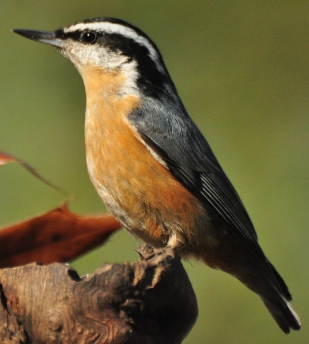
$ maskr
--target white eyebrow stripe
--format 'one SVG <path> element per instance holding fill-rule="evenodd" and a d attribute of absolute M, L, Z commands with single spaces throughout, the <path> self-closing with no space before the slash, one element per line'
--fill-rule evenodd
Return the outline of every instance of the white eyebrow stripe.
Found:
<path fill-rule="evenodd" d="M 92 23 L 77 23 L 63 29 L 64 33 L 74 32 L 74 31 L 92 30 L 100 32 L 112 33 L 119 34 L 135 41 L 139 44 L 145 46 L 148 50 L 151 56 L 158 59 L 158 54 L 156 50 L 149 41 L 149 40 L 144 37 L 139 35 L 137 32 L 130 28 L 123 25 L 117 23 L 107 22 L 94 22 Z"/>

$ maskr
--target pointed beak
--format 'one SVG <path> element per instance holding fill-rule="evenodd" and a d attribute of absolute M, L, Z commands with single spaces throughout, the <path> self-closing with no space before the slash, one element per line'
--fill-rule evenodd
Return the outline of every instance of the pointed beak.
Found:
<path fill-rule="evenodd" d="M 62 48 L 63 46 L 63 40 L 59 38 L 57 38 L 54 32 L 38 31 L 34 30 L 20 29 L 13 29 L 12 31 L 22 36 L 38 42 L 40 42 L 57 47 L 58 48 Z"/>

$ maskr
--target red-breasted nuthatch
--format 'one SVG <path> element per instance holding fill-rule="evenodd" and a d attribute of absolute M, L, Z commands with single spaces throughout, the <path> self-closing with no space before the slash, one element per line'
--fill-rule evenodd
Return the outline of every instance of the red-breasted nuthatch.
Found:
<path fill-rule="evenodd" d="M 91 180 L 102 199 L 115 216 L 130 232 L 156 247 L 171 246 L 180 256 L 191 257 L 203 260 L 210 267 L 222 270 L 236 277 L 251 290 L 258 294 L 282 330 L 287 334 L 292 329 L 297 330 L 301 327 L 299 319 L 289 304 L 291 296 L 284 281 L 266 257 L 259 245 L 254 227 L 239 197 L 220 166 L 206 140 L 188 115 L 165 66 L 162 57 L 155 44 L 139 29 L 120 20 L 108 18 L 98 18 L 83 21 L 53 32 L 18 29 L 13 31 L 25 37 L 54 46 L 75 65 L 83 79 L 87 97 L 85 130 L 87 165 Z"/>

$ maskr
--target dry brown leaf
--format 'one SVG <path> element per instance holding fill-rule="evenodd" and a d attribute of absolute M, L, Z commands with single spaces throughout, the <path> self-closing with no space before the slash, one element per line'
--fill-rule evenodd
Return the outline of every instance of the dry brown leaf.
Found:
<path fill-rule="evenodd" d="M 24 161 L 15 157 L 15 156 L 9 154 L 2 151 L 0 151 L 0 167 L 9 163 L 17 163 L 24 167 L 25 169 L 45 184 L 49 186 L 60 193 L 66 197 L 68 197 L 68 194 L 63 190 L 50 182 L 41 175 L 30 165 Z"/>
<path fill-rule="evenodd" d="M 110 235 L 121 227 L 120 223 L 111 215 L 93 216 L 82 216 L 70 212 L 66 204 L 45 214 L 20 223 L 9 227 L 3 228 L 0 232 L 0 241 L 1 245 L 0 256 L 0 268 L 24 265 L 33 262 L 39 262 L 43 264 L 48 264 L 54 262 L 68 262 L 78 257 L 88 251 L 97 247 L 107 240 Z M 0 162 L 3 156 L 4 155 L 0 155 Z"/>
<path fill-rule="evenodd" d="M 17 162 L 16 158 L 2 151 L 0 151 L 0 166 L 2 166 L 8 163 Z"/>

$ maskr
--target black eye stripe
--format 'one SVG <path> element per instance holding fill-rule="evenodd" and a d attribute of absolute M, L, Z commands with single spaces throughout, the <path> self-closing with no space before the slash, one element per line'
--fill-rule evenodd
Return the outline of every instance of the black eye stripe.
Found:
<path fill-rule="evenodd" d="M 96 32 L 92 31 L 85 31 L 81 33 L 80 37 L 80 41 L 87 44 L 93 44 L 95 43 L 97 39 L 97 35 Z"/>

